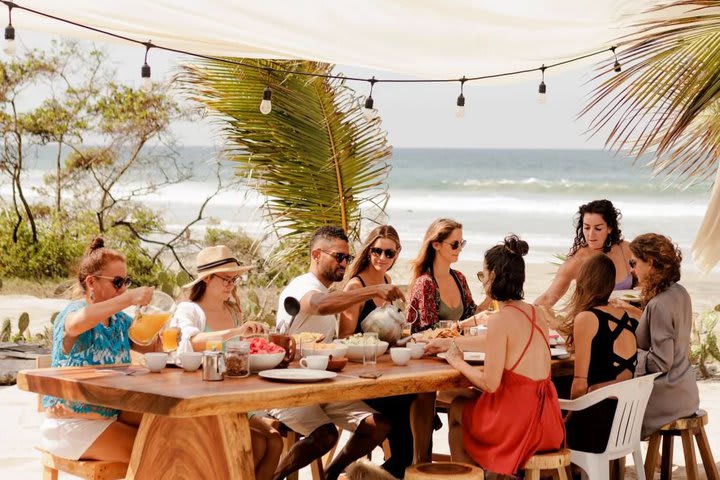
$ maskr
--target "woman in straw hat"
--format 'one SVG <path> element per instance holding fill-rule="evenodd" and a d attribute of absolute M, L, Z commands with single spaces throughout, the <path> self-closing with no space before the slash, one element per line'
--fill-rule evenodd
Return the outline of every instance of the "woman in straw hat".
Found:
<path fill-rule="evenodd" d="M 188 301 L 179 303 L 171 323 L 181 329 L 181 339 L 178 352 L 204 350 L 208 341 L 224 341 L 238 336 L 265 332 L 265 327 L 257 322 L 243 322 L 241 309 L 236 289 L 241 274 L 248 271 L 250 267 L 241 265 L 226 245 L 220 245 L 204 248 L 197 254 L 197 279 L 182 287 L 189 290 Z"/>
<path fill-rule="evenodd" d="M 210 341 L 224 341 L 237 336 L 259 333 L 265 333 L 265 327 L 257 322 L 243 322 L 241 309 L 236 289 L 241 274 L 248 271 L 250 267 L 240 265 L 227 246 L 220 245 L 204 248 L 197 254 L 197 279 L 182 287 L 189 290 L 189 300 L 178 304 L 171 324 L 181 329 L 181 340 L 178 348 L 179 352 L 205 349 L 206 343 Z M 282 452 L 282 439 L 279 433 L 260 417 L 250 414 L 251 440 L 255 462 L 255 475 L 257 479 L 271 479 Z"/>

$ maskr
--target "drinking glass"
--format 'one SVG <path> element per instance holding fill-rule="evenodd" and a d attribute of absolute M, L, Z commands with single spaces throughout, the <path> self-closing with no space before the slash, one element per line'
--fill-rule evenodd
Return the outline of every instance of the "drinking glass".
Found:
<path fill-rule="evenodd" d="M 171 352 L 177 350 L 180 336 L 181 332 L 180 328 L 176 327 L 168 327 L 163 330 L 161 334 L 162 343 L 164 352 Z"/>
<path fill-rule="evenodd" d="M 379 344 L 378 334 L 374 332 L 366 332 L 363 336 L 363 342 L 364 346 L 363 351 L 363 365 L 377 365 L 377 352 Z"/>
<path fill-rule="evenodd" d="M 454 321 L 450 320 L 442 320 L 438 321 L 438 327 L 442 329 L 451 329 L 455 323 Z"/>

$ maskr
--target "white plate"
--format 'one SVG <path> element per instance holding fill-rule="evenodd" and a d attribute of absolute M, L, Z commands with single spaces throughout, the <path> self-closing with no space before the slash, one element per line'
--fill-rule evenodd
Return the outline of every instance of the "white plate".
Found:
<path fill-rule="evenodd" d="M 485 354 L 484 352 L 463 352 L 464 356 L 464 360 L 469 363 L 480 363 L 484 362 Z M 437 354 L 438 358 L 446 359 L 446 352 L 441 352 Z"/>
<path fill-rule="evenodd" d="M 551 353 L 551 357 L 566 357 L 569 355 L 566 349 L 564 348 L 552 348 L 550 349 Z"/>
<path fill-rule="evenodd" d="M 324 370 L 304 369 L 274 369 L 261 371 L 257 374 L 264 378 L 271 380 L 298 383 L 315 382 L 336 377 L 337 373 Z"/>
<path fill-rule="evenodd" d="M 610 298 L 623 300 L 630 302 L 640 302 L 642 299 L 641 292 L 637 290 L 617 290 L 612 292 Z"/>

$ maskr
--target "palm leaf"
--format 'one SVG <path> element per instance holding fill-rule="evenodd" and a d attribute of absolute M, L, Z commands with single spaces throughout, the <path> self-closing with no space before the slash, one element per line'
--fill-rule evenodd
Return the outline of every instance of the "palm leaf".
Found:
<path fill-rule="evenodd" d="M 369 122 L 362 116 L 361 104 L 353 91 L 342 80 L 312 77 L 299 74 L 268 73 L 265 68 L 327 75 L 331 73 L 332 65 L 311 62 L 254 60 L 244 59 L 242 63 L 260 68 L 243 68 L 220 61 L 209 60 L 197 65 L 185 65 L 177 78 L 193 99 L 202 103 L 220 120 L 232 159 L 237 162 L 237 173 L 247 178 L 247 184 L 264 196 L 264 216 L 281 241 L 274 254 L 275 259 L 291 260 L 300 258 L 307 260 L 306 245 L 313 231 L 324 225 L 335 225 L 343 227 L 353 241 L 358 239 L 362 221 L 367 220 L 372 212 L 383 212 L 387 199 L 386 178 L 389 172 L 388 160 L 391 150 L 377 120 Z M 272 90 L 272 113 L 263 116 L 258 110 L 263 91 L 268 84 Z"/>
<path fill-rule="evenodd" d="M 718 166 L 720 139 L 720 12 L 720 1 L 681 0 L 662 4 L 648 12 L 662 18 L 638 25 L 638 32 L 622 40 L 619 57 L 624 69 L 620 74 L 614 74 L 610 63 L 601 65 L 595 80 L 601 80 L 581 114 L 595 113 L 590 125 L 590 133 L 595 134 L 609 127 L 610 131 L 606 144 L 610 149 L 624 150 L 638 158 L 649 152 L 653 157 L 650 163 L 655 173 L 665 175 L 671 180 L 691 184 L 711 179 Z"/>

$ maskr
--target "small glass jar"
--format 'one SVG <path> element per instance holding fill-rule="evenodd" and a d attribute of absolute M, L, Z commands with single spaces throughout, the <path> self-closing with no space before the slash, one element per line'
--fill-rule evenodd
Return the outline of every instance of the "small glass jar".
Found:
<path fill-rule="evenodd" d="M 231 341 L 226 343 L 225 347 L 226 349 L 225 359 L 226 367 L 226 375 L 235 378 L 241 378 L 250 376 L 249 357 L 250 346 L 249 342 L 243 341 Z"/>

